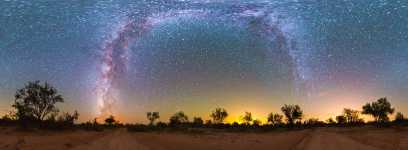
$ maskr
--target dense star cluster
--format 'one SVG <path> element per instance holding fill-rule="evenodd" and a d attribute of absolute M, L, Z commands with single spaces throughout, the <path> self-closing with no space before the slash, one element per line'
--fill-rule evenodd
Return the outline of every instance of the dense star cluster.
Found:
<path fill-rule="evenodd" d="M 251 111 L 257 117 L 272 111 L 277 111 L 280 105 L 290 103 L 300 104 L 309 115 L 325 118 L 341 111 L 343 107 L 357 107 L 369 100 L 386 96 L 404 111 L 408 111 L 408 36 L 408 2 L 397 0 L 361 0 L 357 1 L 329 0 L 325 1 L 305 0 L 254 0 L 250 1 L 224 0 L 169 0 L 67 1 L 63 2 L 17 0 L 0 2 L 0 108 L 3 114 L 8 110 L 16 88 L 22 87 L 27 81 L 38 80 L 47 81 L 56 86 L 66 98 L 68 103 L 64 105 L 64 109 L 78 109 L 85 120 L 98 116 L 113 114 L 126 121 L 142 121 L 146 111 L 161 111 L 164 117 L 178 110 L 182 110 L 193 115 L 208 117 L 208 111 L 218 106 L 224 107 L 230 111 L 233 119 L 245 111 Z"/>

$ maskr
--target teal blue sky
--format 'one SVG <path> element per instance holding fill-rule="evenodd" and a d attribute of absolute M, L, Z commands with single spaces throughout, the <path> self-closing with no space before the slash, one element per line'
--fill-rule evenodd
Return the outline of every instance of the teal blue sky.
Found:
<path fill-rule="evenodd" d="M 22 88 L 26 82 L 36 80 L 46 81 L 58 88 L 67 101 L 61 105 L 62 111 L 78 110 L 81 114 L 81 120 L 87 120 L 112 113 L 125 122 L 144 121 L 146 111 L 161 111 L 163 120 L 176 111 L 183 110 L 192 116 L 200 116 L 207 118 L 210 111 L 217 106 L 224 107 L 232 112 L 229 120 L 234 120 L 245 111 L 253 111 L 258 118 L 264 117 L 270 112 L 277 112 L 282 104 L 300 104 L 308 117 L 319 117 L 323 119 L 338 114 L 345 107 L 360 109 L 360 105 L 381 97 L 388 97 L 398 110 L 408 114 L 408 2 L 397 0 L 360 0 L 356 1 L 330 0 L 319 1 L 315 0 L 255 0 L 251 1 L 207 0 L 149 0 L 133 1 L 129 0 L 103 1 L 92 0 L 84 1 L 77 0 L 60 2 L 46 1 L 12 0 L 0 2 L 0 114 L 10 111 L 14 93 L 18 88 Z"/>

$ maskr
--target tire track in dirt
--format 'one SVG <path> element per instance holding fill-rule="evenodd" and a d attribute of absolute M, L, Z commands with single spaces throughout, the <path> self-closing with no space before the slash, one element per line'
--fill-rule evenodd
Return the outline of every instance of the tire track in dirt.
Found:
<path fill-rule="evenodd" d="M 309 142 L 311 138 L 309 138 L 313 135 L 311 135 L 314 131 L 314 129 L 310 129 L 312 130 L 307 131 L 307 133 L 303 133 L 306 135 L 303 135 L 303 136 L 300 140 L 296 142 L 291 149 L 292 150 L 299 150 L 299 147 L 304 147 L 308 142 L 309 144 Z"/>
<path fill-rule="evenodd" d="M 73 150 L 150 150 L 150 149 L 140 144 L 133 138 L 132 138 L 131 134 L 126 131 L 126 129 L 121 129 L 114 131 L 114 132 L 94 141 L 94 142 L 90 143 L 86 145 L 83 145 L 73 148 Z"/>
<path fill-rule="evenodd" d="M 380 150 L 382 149 L 373 146 L 364 144 L 352 139 L 342 135 L 335 133 L 331 133 L 319 130 L 314 130 L 307 135 L 299 144 L 295 146 L 294 150 L 347 150 Z"/>

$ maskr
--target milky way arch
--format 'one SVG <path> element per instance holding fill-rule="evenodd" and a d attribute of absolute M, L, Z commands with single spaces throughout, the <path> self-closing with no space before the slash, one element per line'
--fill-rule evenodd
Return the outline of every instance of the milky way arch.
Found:
<path fill-rule="evenodd" d="M 130 19 L 133 17 L 128 17 L 123 25 L 120 26 L 111 39 L 105 42 L 100 67 L 99 79 L 96 86 L 99 116 L 102 117 L 113 114 L 113 107 L 117 99 L 115 89 L 119 79 L 126 73 L 130 50 L 129 48 L 130 44 L 135 42 L 157 25 L 172 21 L 176 21 L 181 18 L 193 18 L 197 19 L 205 17 L 217 17 L 222 19 L 229 20 L 238 25 L 242 25 L 251 28 L 261 36 L 265 37 L 272 43 L 276 45 L 270 52 L 283 51 L 292 59 L 294 81 L 297 88 L 308 76 L 308 71 L 300 55 L 302 46 L 294 34 L 296 34 L 296 28 L 293 28 L 293 23 L 298 23 L 288 18 L 284 18 L 275 12 L 269 12 L 266 10 L 255 7 L 250 8 L 238 7 L 229 12 L 215 11 L 196 9 L 171 10 L 166 12 L 156 13 L 137 19 Z"/>

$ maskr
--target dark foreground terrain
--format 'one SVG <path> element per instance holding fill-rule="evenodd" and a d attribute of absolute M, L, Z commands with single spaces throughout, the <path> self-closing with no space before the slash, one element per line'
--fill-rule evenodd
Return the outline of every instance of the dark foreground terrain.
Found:
<path fill-rule="evenodd" d="M 87 131 L 80 130 L 55 132 L 56 131 L 42 131 L 38 130 L 32 131 L 17 131 L 16 129 L 8 127 L 1 127 L 0 136 L 0 150 L 14 150 L 18 149 L 27 150 L 63 150 L 67 149 L 78 150 L 158 150 L 268 150 L 272 149 L 277 150 L 358 150 L 408 150 L 408 128 L 384 128 L 380 129 L 368 127 L 360 128 L 324 128 L 310 129 L 291 131 L 276 131 L 261 133 L 255 133 L 243 132 L 235 133 L 206 131 L 203 133 L 161 132 L 129 132 L 125 129 L 106 130 L 101 132 Z"/>

